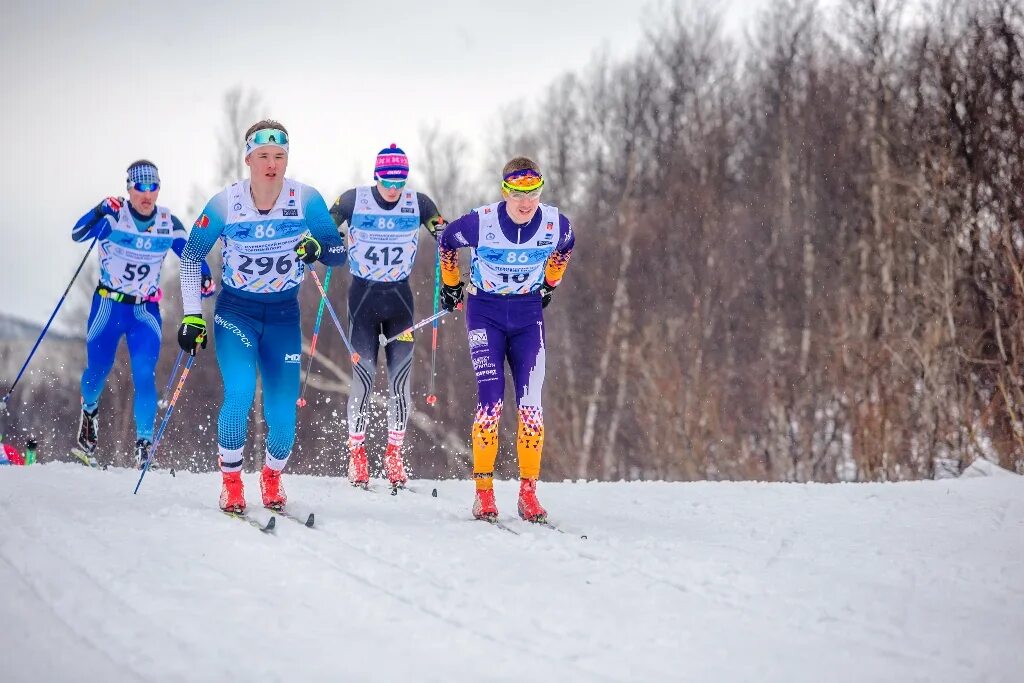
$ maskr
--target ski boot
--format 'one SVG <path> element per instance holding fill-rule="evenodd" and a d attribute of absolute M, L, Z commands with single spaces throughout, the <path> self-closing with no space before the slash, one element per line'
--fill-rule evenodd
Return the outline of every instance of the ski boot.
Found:
<path fill-rule="evenodd" d="M 135 458 L 137 469 L 141 470 L 146 467 L 146 463 L 150 460 L 151 456 L 152 443 L 147 439 L 138 439 L 135 448 Z M 156 469 L 156 462 L 154 461 L 149 464 L 149 469 Z"/>
<path fill-rule="evenodd" d="M 366 489 L 369 489 L 369 484 L 368 461 L 365 446 L 361 444 L 354 446 L 350 444 L 349 448 L 350 458 L 348 469 L 348 479 L 352 485 Z"/>
<path fill-rule="evenodd" d="M 491 522 L 496 522 L 498 518 L 498 511 L 495 500 L 493 489 L 477 489 L 472 512 L 475 518 Z"/>
<path fill-rule="evenodd" d="M 264 507 L 274 510 L 282 510 L 287 500 L 287 496 L 281 481 L 281 471 L 273 469 L 266 465 L 264 465 L 261 472 L 260 483 L 261 494 Z"/>
<path fill-rule="evenodd" d="M 244 494 L 244 488 L 241 476 L 241 472 L 224 472 L 222 475 L 222 489 L 219 504 L 222 511 L 229 512 L 244 513 L 246 505 Z"/>
<path fill-rule="evenodd" d="M 389 443 L 386 449 L 384 458 L 386 475 L 394 491 L 404 487 L 407 482 L 408 478 L 405 471 L 400 447 L 394 444 Z"/>
<path fill-rule="evenodd" d="M 83 408 L 81 415 L 78 437 L 76 447 L 72 449 L 71 453 L 89 467 L 97 467 L 98 463 L 95 454 L 98 438 L 98 408 L 90 413 Z"/>
<path fill-rule="evenodd" d="M 543 524 L 547 522 L 547 515 L 546 511 L 539 502 L 536 495 L 536 489 L 537 481 L 533 479 L 521 479 L 521 483 L 518 501 L 518 512 L 520 517 L 525 520 L 530 522 Z"/>

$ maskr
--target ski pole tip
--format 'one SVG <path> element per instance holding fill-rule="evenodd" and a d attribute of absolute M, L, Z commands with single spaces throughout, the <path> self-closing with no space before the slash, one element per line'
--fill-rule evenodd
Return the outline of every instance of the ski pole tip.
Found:
<path fill-rule="evenodd" d="M 437 399 L 436 395 L 430 395 L 426 396 L 426 400 L 427 404 L 432 406 L 436 404 L 437 400 Z"/>
<path fill-rule="evenodd" d="M 357 352 L 353 352 L 351 356 L 351 360 L 353 364 L 357 364 L 360 360 L 360 356 Z"/>
<path fill-rule="evenodd" d="M 305 399 L 304 398 L 300 398 L 296 401 L 296 405 L 299 407 L 304 407 L 307 403 Z"/>

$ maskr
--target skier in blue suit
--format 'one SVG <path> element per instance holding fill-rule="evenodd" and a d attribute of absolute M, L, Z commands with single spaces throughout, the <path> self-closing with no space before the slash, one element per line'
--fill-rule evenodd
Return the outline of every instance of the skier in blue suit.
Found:
<path fill-rule="evenodd" d="M 319 191 L 286 177 L 289 143 L 287 130 L 277 121 L 263 120 L 250 127 L 245 135 L 245 162 L 250 169 L 250 179 L 236 182 L 212 198 L 195 223 L 182 257 L 181 280 L 184 317 L 178 333 L 179 346 L 192 354 L 206 345 L 207 331 L 200 300 L 200 262 L 219 239 L 223 239 L 223 284 L 214 312 L 217 357 L 223 379 L 224 397 L 218 419 L 218 450 L 223 482 L 219 507 L 228 512 L 243 512 L 246 504 L 241 476 L 249 413 L 255 396 L 257 368 L 262 376 L 264 415 L 268 428 L 265 459 L 260 478 L 263 505 L 280 510 L 287 500 L 280 478 L 295 440 L 296 406 L 300 388 L 301 340 L 298 293 L 307 266 L 319 260 L 330 266 L 343 266 L 348 254 Z"/>
<path fill-rule="evenodd" d="M 71 451 L 86 463 L 95 467 L 98 436 L 98 414 L 99 400 L 115 358 L 117 347 L 122 336 L 126 337 L 131 362 L 134 390 L 134 414 L 137 439 L 135 453 L 137 466 L 144 466 L 150 455 L 157 404 L 155 373 L 161 342 L 161 318 L 158 304 L 162 295 L 159 285 L 162 265 L 168 250 L 172 250 L 180 257 L 188 236 L 181 222 L 165 207 L 156 205 L 161 183 L 156 165 L 144 159 L 132 163 L 127 170 L 128 201 L 109 196 L 80 218 L 72 230 L 72 238 L 79 242 L 97 239 L 100 273 L 99 282 L 93 297 L 87 328 L 87 365 L 81 379 L 82 408 L 77 447 Z M 212 295 L 214 287 L 207 263 L 201 264 L 201 291 L 204 296 Z"/>

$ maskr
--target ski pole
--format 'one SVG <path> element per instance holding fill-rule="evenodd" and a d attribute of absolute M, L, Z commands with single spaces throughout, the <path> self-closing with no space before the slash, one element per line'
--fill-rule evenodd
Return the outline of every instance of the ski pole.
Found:
<path fill-rule="evenodd" d="M 163 393 L 163 397 L 158 404 L 160 408 L 166 408 L 168 404 L 168 399 L 173 381 L 176 376 L 181 363 L 182 358 L 184 354 L 184 349 L 180 349 L 172 371 L 169 376 L 167 385 Z"/>
<path fill-rule="evenodd" d="M 310 267 L 309 271 L 313 278 L 329 313 L 346 347 L 349 352 L 352 363 L 358 363 L 360 357 L 358 353 L 354 350 L 348 337 L 344 331 L 335 311 L 333 306 L 327 297 L 326 291 L 321 281 L 314 268 Z"/>
<path fill-rule="evenodd" d="M 17 385 L 59 310 L 64 302 L 73 284 L 77 278 L 85 264 L 88 257 L 99 238 L 98 234 L 93 239 L 64 292 L 23 364 L 16 378 L 6 394 L 0 402 L 0 413 L 6 412 L 7 405 L 14 390 Z"/>
<path fill-rule="evenodd" d="M 427 325 L 435 322 L 452 312 L 445 309 L 420 321 L 391 337 L 385 337 L 382 333 L 379 337 L 381 345 L 385 346 L 402 336 L 410 333 Z M 462 302 L 457 305 L 455 310 L 462 310 Z"/>
<path fill-rule="evenodd" d="M 436 359 L 438 344 L 438 337 L 439 321 L 435 319 L 432 326 L 431 366 L 429 387 L 426 399 L 427 404 L 432 406 L 436 404 L 437 398 L 435 391 L 436 369 Z M 433 313 L 437 314 L 439 310 L 439 303 L 441 276 L 440 261 L 440 247 L 435 253 L 435 278 L 433 298 Z"/>
<path fill-rule="evenodd" d="M 322 298 L 319 305 L 310 345 L 309 359 L 306 370 L 301 389 L 300 396 L 296 403 L 297 407 L 303 407 L 307 404 L 304 396 L 317 344 L 318 335 L 322 320 L 325 299 Z M 329 266 L 323 283 L 325 293 L 329 287 L 333 269 Z"/>
<path fill-rule="evenodd" d="M 170 417 L 173 413 L 177 401 L 180 395 L 190 371 L 192 365 L 196 357 L 190 354 L 186 362 L 180 378 L 171 399 L 155 437 L 153 447 L 140 475 L 139 479 L 132 494 L 137 494 L 137 493 L 144 477 L 154 459 Z"/>

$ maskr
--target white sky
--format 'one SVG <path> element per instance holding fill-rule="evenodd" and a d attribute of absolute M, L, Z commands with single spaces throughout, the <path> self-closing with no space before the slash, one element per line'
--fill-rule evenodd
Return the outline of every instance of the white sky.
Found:
<path fill-rule="evenodd" d="M 70 241 L 70 228 L 81 214 L 108 194 L 124 194 L 124 168 L 142 156 L 159 164 L 163 186 L 159 200 L 189 226 L 194 218 L 185 210 L 196 187 L 212 195 L 224 91 L 237 84 L 259 90 L 272 115 L 288 125 L 292 140 L 289 175 L 320 189 L 328 203 L 357 177 L 370 181 L 374 153 L 393 141 L 409 153 L 415 185 L 420 126 L 432 120 L 467 136 L 475 150 L 466 161 L 476 167 L 488 147 L 487 134 L 501 108 L 526 101 L 563 73 L 583 68 L 600 49 L 622 58 L 640 47 L 653 5 L 646 1 L 568 0 L 529 4 L 454 0 L 444 2 L 218 1 L 137 2 L 49 0 L 6 0 L 0 25 L 0 92 L 4 93 L 0 124 L 9 155 L 0 167 L 0 236 L 0 311 L 43 322 L 47 319 L 86 247 Z M 729 24 L 736 25 L 767 0 L 724 0 Z"/>

